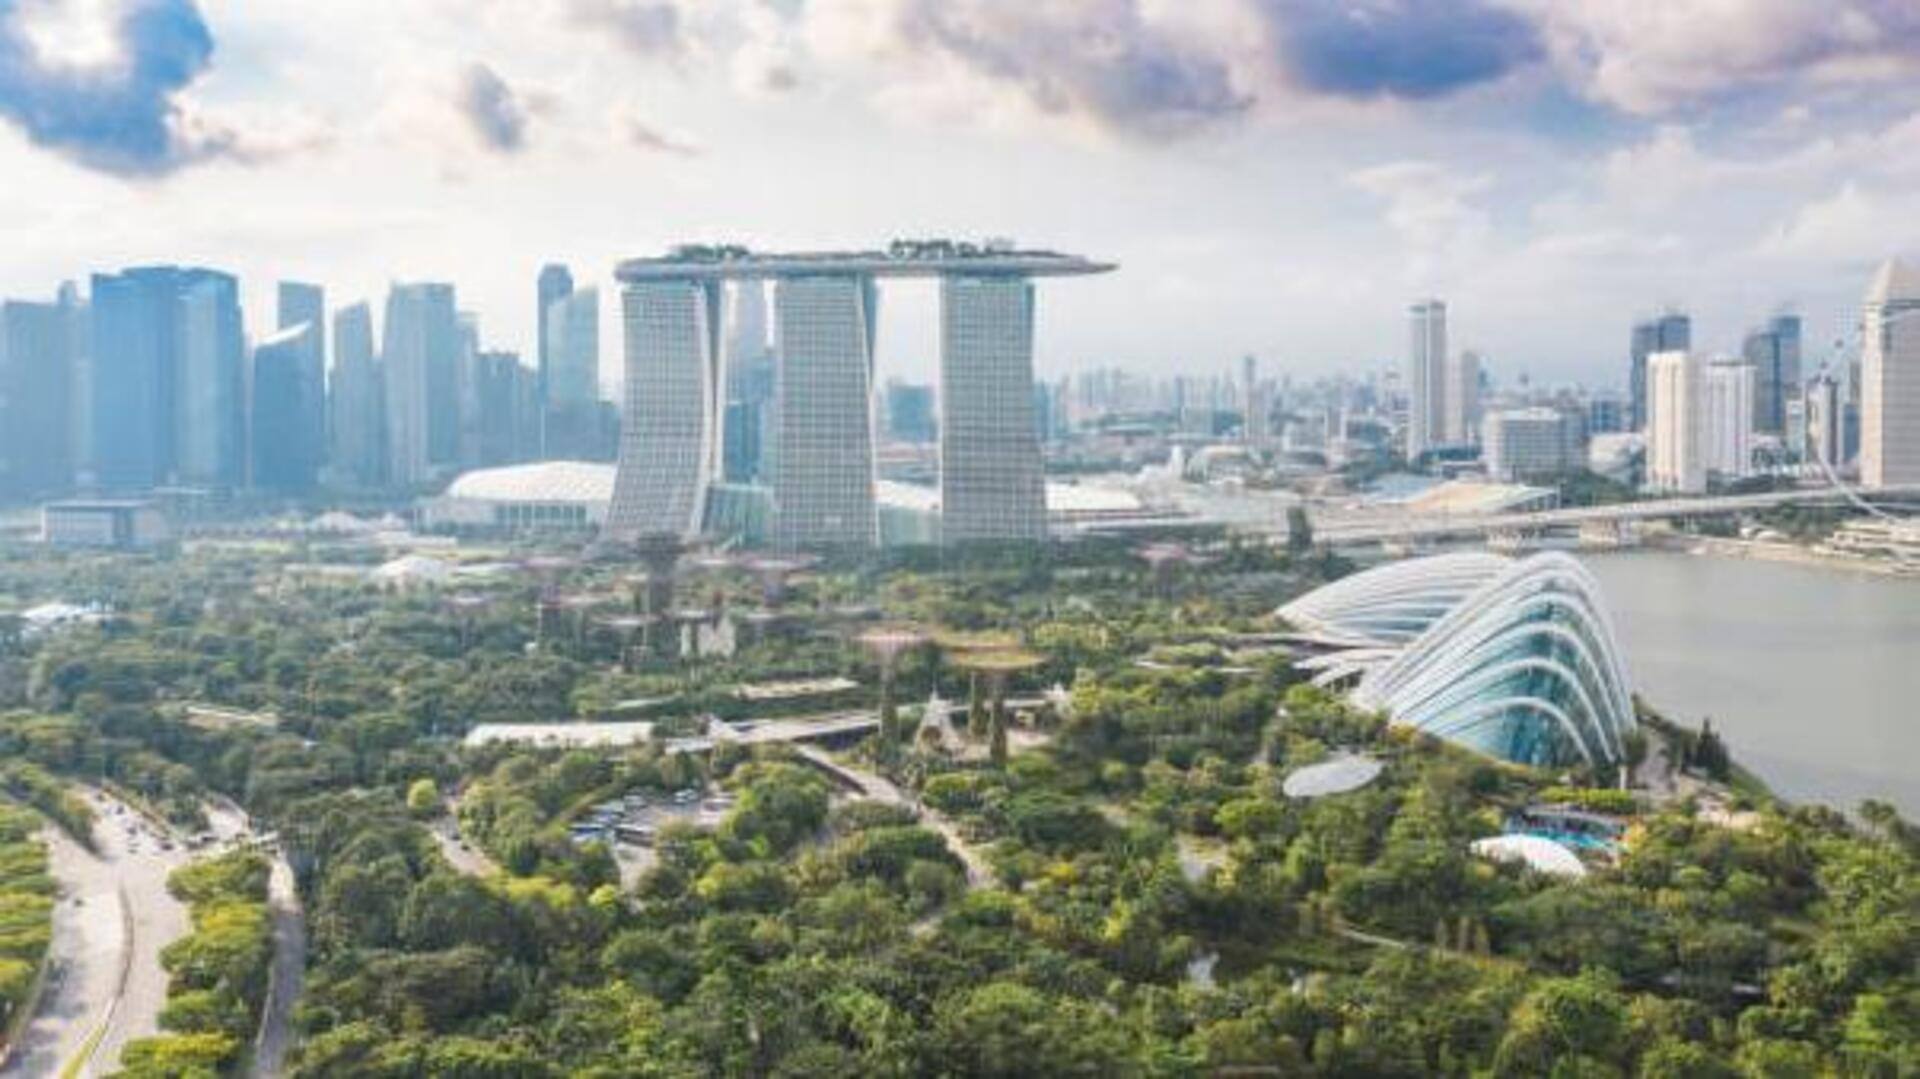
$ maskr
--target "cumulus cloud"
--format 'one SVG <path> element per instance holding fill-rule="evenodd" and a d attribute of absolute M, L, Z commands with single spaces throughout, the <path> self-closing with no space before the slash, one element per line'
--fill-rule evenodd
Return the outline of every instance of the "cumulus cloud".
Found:
<path fill-rule="evenodd" d="M 1298 88 L 1307 92 L 1345 98 L 1433 98 L 1496 79 L 1545 55 L 1534 24 L 1511 11 L 1476 0 L 1258 0 L 1284 71 Z"/>
<path fill-rule="evenodd" d="M 208 69 L 214 50 L 214 37 L 194 0 L 122 0 L 97 13 L 105 20 L 103 53 L 78 58 L 51 56 L 37 46 L 34 20 L 62 14 L 46 6 L 0 0 L 0 115 L 21 129 L 31 141 L 91 168 L 128 177 L 162 176 L 194 162 L 221 157 L 247 159 L 250 154 L 239 132 L 192 113 L 183 102 L 181 93 Z"/>
<path fill-rule="evenodd" d="M 1810 259 L 1862 268 L 1875 264 L 1889 253 L 1909 249 L 1920 241 L 1920 200 L 1910 195 L 1873 191 L 1849 180 L 1831 195 L 1810 201 L 1772 229 L 1755 248 L 1759 254 L 1801 261 Z"/>
<path fill-rule="evenodd" d="M 689 140 L 663 130 L 649 122 L 632 105 L 616 109 L 612 115 L 612 126 L 615 137 L 626 144 L 640 150 L 680 157 L 695 157 L 702 153 L 701 147 Z"/>
<path fill-rule="evenodd" d="M 474 63 L 464 72 L 458 94 L 457 105 L 484 147 L 500 153 L 515 153 L 525 148 L 530 124 L 527 110 L 513 90 L 497 73 L 485 64 Z"/>
<path fill-rule="evenodd" d="M 1876 80 L 1911 76 L 1920 69 L 1920 6 L 1909 0 L 1612 0 L 1602 3 L 1568 3 L 1563 0 L 1505 0 L 1538 22 L 1555 62 L 1577 86 L 1593 98 L 1634 113 L 1653 115 L 1712 101 L 1752 89 L 1801 78 L 1822 82 Z"/>
<path fill-rule="evenodd" d="M 1348 180 L 1355 187 L 1386 203 L 1385 221 L 1399 237 L 1406 260 L 1407 279 L 1424 286 L 1448 278 L 1450 268 L 1471 265 L 1486 247 L 1491 233 L 1490 216 L 1473 201 L 1491 187 L 1492 177 L 1482 174 L 1464 174 L 1432 161 L 1400 161 L 1369 167 L 1350 174 Z"/>
<path fill-rule="evenodd" d="M 1012 96 L 1042 115 L 1085 120 L 1105 130 L 1150 137 L 1180 134 L 1244 111 L 1251 99 L 1236 86 L 1227 62 L 1203 43 L 1190 39 L 1164 20 L 1147 17 L 1139 0 L 1024 0 L 1016 5 L 995 0 L 859 0 L 817 14 L 812 39 L 832 53 L 859 53 L 891 63 L 891 76 L 910 79 L 958 77 Z"/>
<path fill-rule="evenodd" d="M 567 0 L 569 13 L 574 20 L 584 25 L 611 31 L 622 46 L 645 56 L 678 56 L 686 47 L 686 27 L 679 7 L 668 0 Z"/>

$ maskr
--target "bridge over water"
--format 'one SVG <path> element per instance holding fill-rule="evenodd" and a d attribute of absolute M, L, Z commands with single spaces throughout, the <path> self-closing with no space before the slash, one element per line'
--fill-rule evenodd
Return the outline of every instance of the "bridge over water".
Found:
<path fill-rule="evenodd" d="M 1315 541 L 1337 545 L 1478 536 L 1500 533 L 1527 533 L 1586 525 L 1726 515 L 1800 504 L 1820 504 L 1853 501 L 1862 496 L 1839 488 L 1818 488 L 1739 495 L 1677 497 L 1598 506 L 1506 513 L 1417 516 L 1359 522 L 1315 521 Z M 1866 492 L 1864 496 L 1876 502 L 1920 500 L 1920 485 L 1907 485 Z"/>

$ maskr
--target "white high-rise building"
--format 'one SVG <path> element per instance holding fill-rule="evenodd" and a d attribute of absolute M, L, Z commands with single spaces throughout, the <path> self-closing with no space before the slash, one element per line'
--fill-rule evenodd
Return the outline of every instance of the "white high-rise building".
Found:
<path fill-rule="evenodd" d="M 775 285 L 776 336 L 778 341 L 771 462 L 774 546 L 783 550 L 870 547 L 878 542 L 873 451 L 872 382 L 877 294 L 871 277 L 857 274 L 823 274 L 780 278 Z"/>
<path fill-rule="evenodd" d="M 1648 410 L 1646 482 L 1651 490 L 1671 493 L 1703 493 L 1707 486 L 1707 466 L 1701 418 L 1705 378 L 1704 364 L 1690 351 L 1657 352 L 1647 357 L 1646 372 Z"/>
<path fill-rule="evenodd" d="M 1704 377 L 1701 424 L 1706 470 L 1725 479 L 1744 478 L 1752 473 L 1756 380 L 1755 365 L 1736 359 L 1721 359 L 1708 363 Z"/>
<path fill-rule="evenodd" d="M 720 368 L 721 284 L 711 280 L 661 278 L 627 282 L 622 295 L 626 359 L 624 415 L 619 466 L 606 531 L 610 536 L 628 541 L 651 533 L 693 538 L 703 529 L 707 486 L 719 477 L 719 411 L 724 375 Z"/>
<path fill-rule="evenodd" d="M 1920 268 L 1896 258 L 1885 263 L 1877 273 L 1865 301 L 1862 329 L 1859 462 L 1861 485 L 1871 489 L 1920 483 Z"/>
<path fill-rule="evenodd" d="M 1407 398 L 1406 453 L 1409 461 L 1442 443 L 1445 433 L 1445 394 L 1447 346 L 1446 305 L 1437 298 L 1415 303 L 1410 309 L 1410 349 L 1408 365 Z"/>
<path fill-rule="evenodd" d="M 1481 361 L 1477 352 L 1463 351 L 1449 358 L 1446 368 L 1443 409 L 1444 413 L 1443 439 L 1449 445 L 1467 445 L 1479 434 L 1481 414 L 1480 379 Z"/>
<path fill-rule="evenodd" d="M 953 276 L 942 280 L 940 471 L 942 496 L 942 542 L 949 544 L 981 540 L 1042 540 L 1047 535 L 1042 460 L 1035 419 L 1033 377 L 1034 285 L 1019 276 Z"/>

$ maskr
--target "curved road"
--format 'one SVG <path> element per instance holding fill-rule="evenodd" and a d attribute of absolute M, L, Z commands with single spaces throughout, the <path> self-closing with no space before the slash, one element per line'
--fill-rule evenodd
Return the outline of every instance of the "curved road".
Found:
<path fill-rule="evenodd" d="M 95 829 L 97 852 L 90 852 L 59 831 L 48 829 L 50 869 L 59 886 L 51 949 L 52 973 L 36 1014 L 22 1033 L 15 1057 L 2 1073 L 7 1077 L 56 1075 L 77 1062 L 77 1076 L 102 1076 L 117 1070 L 122 1047 L 129 1041 L 158 1033 L 158 1014 L 165 1001 L 168 978 L 160 963 L 160 950 L 190 928 L 186 908 L 166 891 L 167 876 L 188 858 L 176 839 L 108 795 L 93 790 L 87 793 L 99 816 Z"/>
<path fill-rule="evenodd" d="M 860 788 L 869 799 L 891 805 L 912 809 L 920 818 L 920 822 L 944 838 L 964 865 L 968 887 L 975 889 L 991 886 L 996 878 L 984 855 L 963 837 L 952 821 L 909 796 L 888 779 L 872 772 L 857 768 L 836 760 L 825 751 L 810 745 L 796 744 L 794 748 L 801 755 L 819 767 L 844 777 Z"/>
<path fill-rule="evenodd" d="M 269 885 L 269 908 L 271 913 L 274 953 L 267 1000 L 264 1005 L 250 1073 L 255 1079 L 273 1079 L 284 1074 L 286 1056 L 292 1041 L 292 1013 L 303 986 L 306 957 L 306 937 L 303 914 L 292 869 L 282 852 L 274 858 Z"/>

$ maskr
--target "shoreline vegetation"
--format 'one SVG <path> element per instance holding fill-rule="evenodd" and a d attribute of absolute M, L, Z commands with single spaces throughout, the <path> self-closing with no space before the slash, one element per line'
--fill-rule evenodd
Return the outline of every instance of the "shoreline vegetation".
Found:
<path fill-rule="evenodd" d="M 311 942 L 290 1075 L 304 1077 L 642 1075 L 1208 1075 L 1260 1070 L 1315 1076 L 1902 1076 L 1920 1069 L 1920 831 L 1886 807 L 1790 806 L 1748 784 L 1718 736 L 1649 718 L 1639 784 L 1623 801 L 1614 768 L 1520 768 L 1393 725 L 1309 684 L 1276 641 L 1271 611 L 1348 568 L 1326 555 L 1230 544 L 1198 551 L 1090 543 L 1048 552 L 814 564 L 774 589 L 749 565 L 689 568 L 680 587 L 707 610 L 741 615 L 737 649 L 681 656 L 668 636 L 631 637 L 632 565 L 567 557 L 461 591 L 334 584 L 288 572 L 328 552 L 260 547 L 139 558 L 0 550 L 0 596 L 113 600 L 113 621 L 8 646 L 0 661 L 25 674 L 0 702 L 0 749 L 52 778 L 113 778 L 171 816 L 217 793 L 239 802 L 294 866 Z M 240 854 L 181 869 L 174 889 L 193 906 L 193 933 L 168 947 L 167 1035 L 128 1048 L 133 1075 L 236 1075 L 256 1024 L 268 954 L 264 861 Z M 610 700 L 726 700 L 737 685 L 841 679 L 858 684 L 833 710 L 873 710 L 878 726 L 808 750 L 727 741 L 690 711 L 634 745 L 575 749 L 461 744 L 471 726 L 588 720 Z M 1582 854 L 1583 877 L 1556 876 L 1472 853 L 1530 811 L 1557 803 L 1606 818 L 1620 835 Z M 1380 768 L 1346 793 L 1289 797 L 1283 782 L 1297 770 L 1355 756 Z M 177 715 L 180 700 L 279 717 L 278 725 L 194 726 Z M 806 716 L 806 702 L 733 703 L 736 720 Z M 911 627 L 898 654 L 861 645 L 877 626 Z"/>

